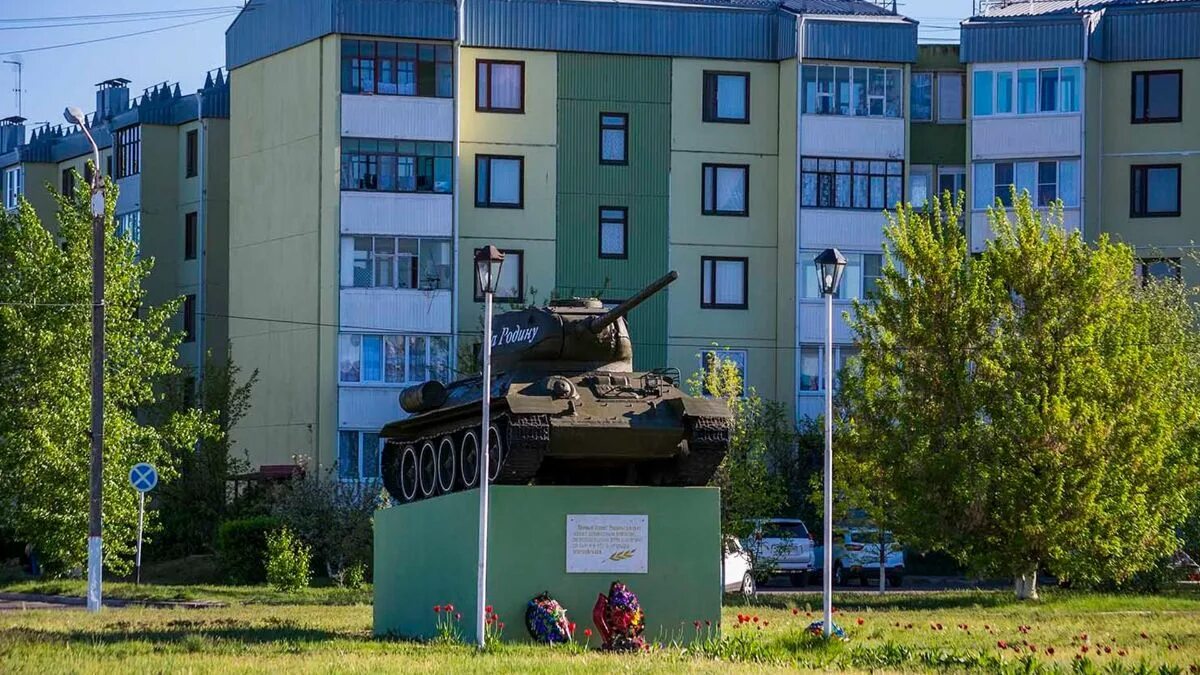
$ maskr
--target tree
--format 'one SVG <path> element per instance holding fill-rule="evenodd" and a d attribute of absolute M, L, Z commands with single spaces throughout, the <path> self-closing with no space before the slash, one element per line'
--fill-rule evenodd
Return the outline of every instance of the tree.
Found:
<path fill-rule="evenodd" d="M 850 461 L 863 461 L 858 488 L 882 493 L 901 535 L 912 544 L 949 553 L 978 572 L 1011 574 L 1019 597 L 1035 599 L 1038 568 L 1077 581 L 1123 580 L 1176 549 L 1175 529 L 1187 515 L 1187 499 L 1195 493 L 1198 477 L 1195 433 L 1200 416 L 1200 362 L 1194 350 L 1196 313 L 1182 284 L 1173 282 L 1135 283 L 1132 250 L 1102 237 L 1093 247 L 1063 226 L 1061 206 L 1040 213 L 1023 194 L 1009 211 L 998 205 L 989 215 L 995 237 L 979 256 L 970 255 L 962 228 L 962 201 L 937 200 L 927 213 L 900 207 L 885 227 L 885 268 L 874 298 L 856 303 L 851 321 L 861 352 L 861 368 L 847 375 L 844 399 Z"/>
<path fill-rule="evenodd" d="M 149 419 L 160 424 L 167 422 L 173 415 L 195 410 L 208 412 L 215 426 L 214 432 L 202 437 L 194 447 L 176 448 L 173 454 L 178 476 L 174 481 L 164 485 L 152 495 L 162 527 L 162 533 L 154 539 L 153 550 L 162 557 L 176 557 L 213 551 L 216 543 L 217 528 L 227 517 L 227 485 L 230 476 L 248 471 L 248 462 L 231 454 L 229 432 L 249 411 L 251 390 L 258 377 L 258 370 L 253 371 L 244 381 L 239 381 L 240 369 L 231 357 L 224 363 L 215 362 L 210 356 L 206 358 L 198 390 L 193 397 L 191 389 L 195 386 L 190 370 L 167 377 L 159 388 L 163 395 Z"/>
<path fill-rule="evenodd" d="M 58 235 L 44 228 L 32 207 L 22 199 L 16 214 L 0 214 L 0 328 L 0 496 L 0 519 L 20 540 L 33 543 L 49 573 L 60 573 L 83 564 L 87 548 L 90 460 L 90 407 L 91 207 L 87 186 L 79 179 L 76 193 L 58 197 Z M 180 336 L 168 326 L 179 302 L 153 307 L 143 304 L 142 284 L 154 261 L 136 258 L 136 244 L 114 233 L 112 214 L 116 199 L 116 187 L 109 181 L 106 190 L 106 328 L 103 534 L 105 567 L 120 574 L 129 570 L 136 537 L 138 497 L 128 484 L 128 470 L 140 460 L 156 463 L 165 482 L 176 476 L 171 450 L 191 446 L 210 426 L 200 414 L 174 414 L 158 426 L 141 421 L 137 410 L 155 401 L 154 383 L 177 372 L 174 362 Z M 148 525 L 151 530 L 157 525 L 151 512 Z"/>
<path fill-rule="evenodd" d="M 302 541 L 310 547 L 316 559 L 323 562 L 329 577 L 342 586 L 348 573 L 356 567 L 365 568 L 371 563 L 373 546 L 373 519 L 375 511 L 391 504 L 377 481 L 340 481 L 332 469 L 323 479 L 315 477 L 295 477 L 286 484 L 278 486 L 273 500 L 272 513 Z"/>

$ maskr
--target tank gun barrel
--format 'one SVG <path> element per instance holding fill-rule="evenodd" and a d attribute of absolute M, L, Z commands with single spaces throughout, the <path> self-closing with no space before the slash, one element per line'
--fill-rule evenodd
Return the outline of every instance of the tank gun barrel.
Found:
<path fill-rule="evenodd" d="M 677 279 L 678 275 L 676 271 L 671 271 L 665 275 L 644 288 L 632 297 L 605 313 L 590 320 L 588 326 L 593 333 L 598 334 L 605 328 L 627 314 L 651 296 L 655 294 Z"/>

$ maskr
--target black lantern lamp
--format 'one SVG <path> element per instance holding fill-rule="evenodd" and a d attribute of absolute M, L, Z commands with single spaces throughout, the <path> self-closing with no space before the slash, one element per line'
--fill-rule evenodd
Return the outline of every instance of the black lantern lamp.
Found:
<path fill-rule="evenodd" d="M 847 261 L 837 248 L 831 248 L 823 251 L 815 259 L 818 275 L 818 282 L 822 295 L 829 296 L 835 294 L 839 286 Z"/>
<path fill-rule="evenodd" d="M 494 246 L 489 245 L 475 250 L 475 288 L 478 296 L 490 295 L 496 292 L 505 255 Z"/>

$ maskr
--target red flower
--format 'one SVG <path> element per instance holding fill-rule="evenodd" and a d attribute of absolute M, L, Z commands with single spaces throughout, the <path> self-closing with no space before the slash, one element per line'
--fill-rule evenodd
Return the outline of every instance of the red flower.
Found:
<path fill-rule="evenodd" d="M 461 621 L 462 617 L 462 614 L 460 613 L 456 613 L 455 615 L 455 619 L 459 621 Z"/>
<path fill-rule="evenodd" d="M 1147 633 L 1145 632 L 1141 632 L 1139 636 L 1143 639 L 1149 639 L 1149 637 Z"/>
<path fill-rule="evenodd" d="M 485 613 L 489 614 L 493 612 L 493 608 L 491 605 L 487 605 L 486 607 L 485 605 Z"/>
<path fill-rule="evenodd" d="M 584 633 L 585 637 L 590 638 L 592 634 L 592 630 L 589 628 L 585 628 Z"/>
<path fill-rule="evenodd" d="M 574 633 L 576 630 L 576 623 L 571 621 L 568 625 L 569 632 Z"/>
<path fill-rule="evenodd" d="M 1121 650 L 1118 650 L 1118 655 L 1123 657 L 1127 655 L 1127 651 L 1123 649 L 1119 649 Z"/>
<path fill-rule="evenodd" d="M 991 630 L 990 625 L 986 624 L 984 625 L 984 629 L 989 631 Z"/>
<path fill-rule="evenodd" d="M 440 613 L 442 609 L 440 605 L 435 605 L 432 610 L 436 613 Z"/>
<path fill-rule="evenodd" d="M 798 608 L 792 608 L 791 612 L 792 610 L 793 615 L 798 615 L 799 611 Z"/>
<path fill-rule="evenodd" d="M 448 612 L 453 612 L 455 607 L 451 604 L 447 604 L 444 609 Z"/>
<path fill-rule="evenodd" d="M 1053 656 L 1055 652 L 1055 650 L 1053 647 L 1049 647 L 1045 650 L 1047 654 Z"/>
<path fill-rule="evenodd" d="M 752 619 L 754 623 L 758 623 L 760 619 L 759 618 L 758 616 L 753 616 Z"/>
<path fill-rule="evenodd" d="M 698 630 L 700 626 L 700 621 L 698 620 L 696 620 L 692 623 L 694 623 L 694 628 Z"/>
<path fill-rule="evenodd" d="M 1081 653 L 1087 653 L 1089 649 L 1088 645 L 1084 644 L 1085 645 L 1081 645 L 1080 650 Z"/>
<path fill-rule="evenodd" d="M 865 620 L 860 617 L 856 620 L 857 625 L 861 626 L 864 625 L 864 621 Z"/>
<path fill-rule="evenodd" d="M 503 622 L 499 622 L 498 624 L 498 628 L 501 630 L 503 630 L 505 624 Z"/>
<path fill-rule="evenodd" d="M 704 624 L 705 622 L 706 627 L 711 627 L 711 621 L 709 620 L 705 620 Z"/>
<path fill-rule="evenodd" d="M 937 623 L 936 625 L 936 629 L 939 631 L 943 630 L 943 626 L 941 623 Z"/>
<path fill-rule="evenodd" d="M 1004 640 L 999 640 L 997 643 L 997 648 L 1001 649 L 1003 650 L 1008 648 L 1008 643 Z"/>
<path fill-rule="evenodd" d="M 769 621 L 764 620 L 763 622 L 763 626 L 769 626 Z"/>
<path fill-rule="evenodd" d="M 1110 654 L 1112 650 L 1111 647 L 1105 645 L 1104 650 L 1106 654 Z"/>

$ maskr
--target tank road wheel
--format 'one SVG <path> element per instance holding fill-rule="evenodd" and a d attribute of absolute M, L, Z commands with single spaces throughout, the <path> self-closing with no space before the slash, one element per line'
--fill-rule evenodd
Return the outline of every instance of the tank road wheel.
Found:
<path fill-rule="evenodd" d="M 488 461 L 489 459 L 489 483 L 494 482 L 497 478 L 500 472 L 500 468 L 504 457 L 498 428 L 493 424 L 489 430 Z"/>
<path fill-rule="evenodd" d="M 415 501 L 418 491 L 418 457 L 415 449 L 411 445 L 404 448 L 400 461 L 400 484 L 401 492 L 400 497 L 405 503 Z"/>
<path fill-rule="evenodd" d="M 456 480 L 456 454 L 453 440 L 449 437 L 443 437 L 439 443 L 437 451 L 437 478 L 439 493 L 443 494 L 451 492 L 454 488 Z"/>
<path fill-rule="evenodd" d="M 479 473 L 479 449 L 476 434 L 472 431 L 467 431 L 463 436 L 460 446 L 459 461 L 461 484 L 465 490 L 477 486 Z"/>
<path fill-rule="evenodd" d="M 422 496 L 427 498 L 433 495 L 437 489 L 437 462 L 436 451 L 432 442 L 426 441 L 421 447 L 419 458 L 419 479 Z"/>

